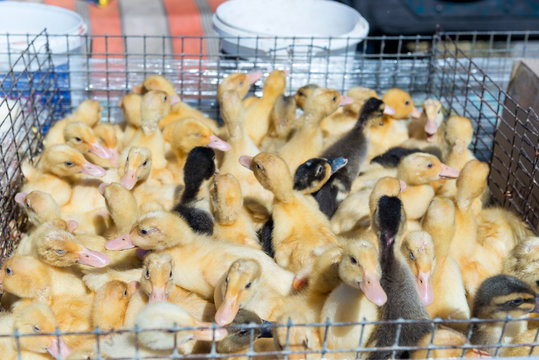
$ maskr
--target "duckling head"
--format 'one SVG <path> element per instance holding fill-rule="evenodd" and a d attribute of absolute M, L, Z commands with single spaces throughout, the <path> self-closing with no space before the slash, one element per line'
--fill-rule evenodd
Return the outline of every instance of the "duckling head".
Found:
<path fill-rule="evenodd" d="M 171 257 L 166 253 L 149 253 L 144 258 L 143 262 L 142 275 L 140 281 L 140 288 L 148 295 L 149 303 L 158 302 L 166 302 L 169 294 L 175 285 L 174 280 L 174 263 Z"/>
<path fill-rule="evenodd" d="M 380 241 L 381 248 L 381 252 L 384 252 L 392 248 L 393 245 L 397 236 L 402 233 L 406 225 L 406 216 L 403 208 L 402 201 L 397 197 L 384 195 L 378 200 L 378 204 L 373 215 L 372 224 L 373 231 L 377 234 Z"/>
<path fill-rule="evenodd" d="M 315 89 L 319 88 L 319 85 L 315 84 L 308 84 L 296 90 L 295 99 L 297 107 L 303 110 L 306 102 L 309 97 L 311 96 Z"/>
<path fill-rule="evenodd" d="M 272 94 L 275 98 L 279 95 L 283 94 L 286 88 L 286 78 L 287 72 L 280 70 L 272 70 L 264 82 L 263 89 L 263 94 L 268 95 Z"/>
<path fill-rule="evenodd" d="M 103 159 L 110 159 L 112 154 L 98 141 L 91 127 L 82 122 L 72 122 L 65 127 L 64 134 L 65 143 L 70 146 L 76 149 L 83 154 L 91 153 Z"/>
<path fill-rule="evenodd" d="M 43 169 L 61 177 L 69 176 L 81 173 L 92 176 L 101 177 L 105 175 L 106 173 L 104 169 L 87 161 L 81 153 L 68 145 L 61 144 L 59 145 L 55 145 L 45 149 L 41 161 L 41 165 Z"/>
<path fill-rule="evenodd" d="M 117 280 L 113 280 L 106 283 L 96 291 L 92 309 L 92 323 L 94 327 L 98 327 L 105 331 L 121 328 L 123 324 L 124 317 L 131 297 L 136 290 L 138 285 L 136 282 L 127 283 Z"/>
<path fill-rule="evenodd" d="M 332 175 L 346 165 L 348 162 L 347 158 L 340 157 L 338 158 L 329 159 L 321 158 L 313 158 L 306 161 L 297 168 L 294 177 L 294 190 L 300 191 L 305 194 L 310 194 L 319 190 L 329 179 Z"/>
<path fill-rule="evenodd" d="M 123 166 L 120 164 L 120 175 L 122 176 L 120 182 L 126 189 L 131 190 L 136 185 L 138 181 L 143 181 L 147 179 L 151 172 L 152 163 L 151 158 L 151 151 L 145 147 L 139 146 L 133 146 L 129 148 Z"/>
<path fill-rule="evenodd" d="M 386 114 L 394 119 L 406 119 L 412 117 L 419 118 L 421 113 L 414 105 L 413 99 L 409 93 L 403 90 L 396 88 L 392 88 L 385 93 L 382 98 L 383 102 L 393 110 L 392 112 L 386 112 Z"/>
<path fill-rule="evenodd" d="M 43 223 L 49 221 L 56 219 L 60 217 L 60 209 L 55 201 L 50 194 L 36 190 L 29 193 L 20 192 L 15 195 L 15 200 L 23 209 L 28 217 L 29 221 L 35 226 Z"/>
<path fill-rule="evenodd" d="M 221 103 L 222 96 L 225 91 L 232 90 L 238 92 L 240 98 L 244 98 L 247 94 L 251 86 L 258 80 L 262 79 L 263 75 L 263 71 L 257 71 L 249 73 L 234 73 L 230 74 L 225 78 L 221 82 L 218 87 L 218 98 Z"/>
<path fill-rule="evenodd" d="M 429 98 L 424 101 L 423 106 L 423 111 L 422 116 L 426 118 L 425 123 L 424 130 L 427 137 L 427 141 L 430 142 L 434 141 L 434 136 L 438 130 L 442 123 L 444 118 L 442 111 L 442 105 L 440 101 L 436 99 Z"/>
<path fill-rule="evenodd" d="M 47 301 L 50 295 L 49 292 L 52 279 L 51 278 L 46 265 L 33 256 L 14 256 L 5 260 L 0 271 L 0 288 L 5 292 L 10 293 L 22 298 L 27 298 L 36 299 L 42 301 Z"/>
<path fill-rule="evenodd" d="M 255 259 L 238 259 L 231 264 L 227 273 L 220 285 L 223 296 L 223 301 L 217 310 L 215 316 L 215 320 L 217 324 L 222 326 L 230 324 L 236 316 L 239 310 L 247 304 L 253 297 L 256 292 L 259 291 L 259 283 L 262 270 L 260 264 Z"/>
<path fill-rule="evenodd" d="M 105 248 L 109 250 L 122 250 L 137 247 L 146 250 L 155 250 L 160 251 L 178 245 L 184 245 L 192 242 L 194 239 L 192 231 L 188 224 L 176 214 L 170 212 L 158 210 L 159 211 L 152 211 L 142 214 L 137 220 L 129 232 L 109 241 L 105 244 Z"/>
<path fill-rule="evenodd" d="M 105 123 L 100 123 L 93 128 L 94 133 L 98 140 L 104 145 L 111 156 L 111 161 L 115 164 L 119 155 L 118 152 L 118 146 L 119 144 L 117 135 L 116 130 L 113 124 Z"/>
<path fill-rule="evenodd" d="M 144 331 L 139 334 L 139 339 L 142 345 L 150 349 L 157 350 L 170 350 L 177 346 L 192 340 L 209 341 L 213 340 L 218 341 L 226 337 L 227 333 L 226 329 L 221 328 L 211 329 L 212 324 L 198 321 L 181 308 L 173 304 L 160 302 L 149 304 L 136 316 L 136 324 L 140 329 Z M 193 330 L 169 331 L 147 331 L 150 329 L 173 329 L 175 325 L 179 327 L 205 327 L 205 328 Z"/>
<path fill-rule="evenodd" d="M 379 262 L 379 256 L 378 251 L 372 243 L 366 240 L 352 240 L 347 243 L 339 266 L 339 276 L 344 283 L 354 288 L 361 289 L 367 298 L 376 305 L 381 306 L 387 301 L 387 296 L 380 284 L 380 280 L 382 274 Z"/>
<path fill-rule="evenodd" d="M 336 111 L 341 104 L 341 95 L 337 90 L 328 88 L 322 88 L 318 87 L 320 88 L 316 88 L 306 100 L 303 109 L 306 114 L 311 113 L 315 113 L 319 115 L 320 121 L 327 116 L 331 114 Z"/>
<path fill-rule="evenodd" d="M 264 188 L 272 192 L 277 200 L 284 202 L 288 201 L 292 195 L 293 187 L 293 179 L 288 166 L 282 158 L 275 154 L 261 152 L 254 157 L 246 156 L 241 156 L 239 160 L 240 164 L 249 169 L 252 170 L 256 178 Z"/>
<path fill-rule="evenodd" d="M 227 328 L 228 332 L 227 336 L 216 344 L 216 350 L 220 353 L 235 353 L 239 352 L 247 347 L 259 337 L 262 335 L 262 331 L 260 327 L 263 323 L 263 320 L 256 314 L 250 311 L 244 309 L 240 309 L 233 321 Z M 244 326 L 250 324 L 259 325 L 251 329 Z"/>
<path fill-rule="evenodd" d="M 375 184 L 370 195 L 369 200 L 369 207 L 371 215 L 374 214 L 380 198 L 385 195 L 390 196 L 399 196 L 400 193 L 405 190 L 407 184 L 403 181 L 393 177 L 381 177 Z"/>
<path fill-rule="evenodd" d="M 102 253 L 88 249 L 81 244 L 74 235 L 69 232 L 59 229 L 52 228 L 43 233 L 37 240 L 37 251 L 39 258 L 49 265 L 60 267 L 66 267 L 78 264 L 85 265 L 98 268 L 106 266 L 111 262 L 108 256 Z"/>
<path fill-rule="evenodd" d="M 134 93 L 127 94 L 121 99 L 120 104 L 124 117 L 128 125 L 138 129 L 142 126 L 141 121 L 141 116 L 140 112 L 142 99 L 141 95 Z"/>
<path fill-rule="evenodd" d="M 415 278 L 421 301 L 426 306 L 430 305 L 434 299 L 433 290 L 431 282 L 432 269 L 434 265 L 435 256 L 434 247 L 431 236 L 427 232 L 421 231 L 408 233 L 401 243 L 400 252 L 408 264 Z"/>
<path fill-rule="evenodd" d="M 399 164 L 397 170 L 397 176 L 409 185 L 420 185 L 427 184 L 433 181 L 447 179 L 456 179 L 459 175 L 459 171 L 444 164 L 435 156 L 431 154 L 418 152 L 419 153 L 413 153 L 403 158 Z"/>
<path fill-rule="evenodd" d="M 361 129 L 370 127 L 378 124 L 382 126 L 383 124 L 383 115 L 386 111 L 390 111 L 391 109 L 389 106 L 379 99 L 375 97 L 371 97 L 363 104 L 359 112 L 357 121 L 355 127 Z"/>
<path fill-rule="evenodd" d="M 473 200 L 481 195 L 487 186 L 487 179 L 489 172 L 489 167 L 486 163 L 475 160 L 470 160 L 462 169 L 457 179 L 456 186 L 457 187 L 456 202 L 457 207 L 461 210 L 467 210 L 470 206 Z"/>
<path fill-rule="evenodd" d="M 185 193 L 190 186 L 197 184 L 192 188 L 198 190 L 202 181 L 208 180 L 214 176 L 216 172 L 215 157 L 214 151 L 210 148 L 206 147 L 197 146 L 190 151 L 187 157 L 184 167 L 184 182 L 186 185 Z"/>
<path fill-rule="evenodd" d="M 147 92 L 154 91 L 160 91 L 164 92 L 169 96 L 170 104 L 171 106 L 179 103 L 180 99 L 176 92 L 172 83 L 168 79 L 161 75 L 150 75 L 145 78 L 142 84 L 143 89 Z"/>
<path fill-rule="evenodd" d="M 213 134 L 209 128 L 195 119 L 185 119 L 170 124 L 162 130 L 165 141 L 169 142 L 172 148 L 182 153 L 187 154 L 195 147 L 200 146 L 204 146 L 223 151 L 228 151 L 232 147 L 226 142 Z"/>
<path fill-rule="evenodd" d="M 30 334 L 36 336 L 23 336 L 19 338 L 20 349 L 36 353 L 48 353 L 56 359 L 65 359 L 71 352 L 61 337 L 57 337 L 53 335 L 40 335 L 45 334 L 54 333 L 58 325 L 56 318 L 49 307 L 41 303 L 34 303 L 26 306 L 17 307 L 14 312 L 14 318 L 13 327 L 18 330 L 21 334 Z"/>
<path fill-rule="evenodd" d="M 154 133 L 158 128 L 159 121 L 169 113 L 171 107 L 170 96 L 166 92 L 158 90 L 152 90 L 143 95 L 141 103 L 141 127 L 144 133 L 148 135 Z"/>
<path fill-rule="evenodd" d="M 242 209 L 243 203 L 243 198 L 239 181 L 231 174 L 217 174 L 214 178 L 209 188 L 211 209 L 218 223 L 222 225 L 229 225 L 234 223 L 238 218 Z"/>
<path fill-rule="evenodd" d="M 460 116 L 452 116 L 448 118 L 445 128 L 444 136 L 446 141 L 451 148 L 456 146 L 460 149 L 466 149 L 471 144 L 473 137 L 473 129 L 472 122 L 468 118 Z"/>
<path fill-rule="evenodd" d="M 80 103 L 76 110 L 74 114 L 74 121 L 78 121 L 82 122 L 91 127 L 95 126 L 101 119 L 101 115 L 103 108 L 97 100 L 86 99 Z"/>
<path fill-rule="evenodd" d="M 138 208 L 136 200 L 132 193 L 119 183 L 108 184 L 104 183 L 100 187 L 100 191 L 102 191 L 107 209 L 111 216 L 119 232 L 125 232 L 129 231 L 136 220 L 138 216 Z"/>
<path fill-rule="evenodd" d="M 367 100 L 372 97 L 379 98 L 376 92 L 373 90 L 369 88 L 357 86 L 351 88 L 347 91 L 346 95 L 353 98 L 356 102 L 359 102 L 363 103 Z"/>
<path fill-rule="evenodd" d="M 536 309 L 536 293 L 529 285 L 513 276 L 500 274 L 489 278 L 483 281 L 476 293 L 473 304 L 472 313 L 472 317 L 487 319 L 504 319 L 509 315 L 513 318 L 520 318 L 525 316 Z"/>
<path fill-rule="evenodd" d="M 539 293 L 539 237 L 534 236 L 518 243 L 512 251 L 510 255 L 506 258 L 504 266 L 504 272 L 511 274 L 529 284 L 536 293 Z"/>

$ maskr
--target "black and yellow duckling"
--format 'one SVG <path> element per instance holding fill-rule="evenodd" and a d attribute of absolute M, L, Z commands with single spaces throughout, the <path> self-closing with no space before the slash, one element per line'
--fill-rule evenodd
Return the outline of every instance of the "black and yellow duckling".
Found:
<path fill-rule="evenodd" d="M 504 320 L 509 316 L 513 319 L 526 318 L 530 312 L 537 311 L 536 296 L 535 292 L 529 285 L 513 276 L 500 274 L 486 279 L 480 286 L 475 295 L 472 311 L 472 318 L 487 319 L 497 319 Z M 470 340 L 473 345 L 488 345 L 501 343 L 509 343 L 512 339 L 525 331 L 527 327 L 527 321 L 509 321 L 505 326 L 503 321 L 497 322 L 484 322 L 472 324 L 472 334 Z M 496 347 L 484 348 L 491 355 L 495 355 L 496 351 Z"/>
<path fill-rule="evenodd" d="M 177 212 L 189 225 L 195 232 L 211 235 L 213 234 L 214 220 L 210 212 L 209 197 L 207 190 L 207 186 L 203 186 L 204 182 L 212 178 L 216 171 L 215 160 L 215 153 L 211 148 L 205 147 L 195 147 L 189 153 L 184 168 L 184 179 L 185 187 L 179 203 L 173 207 L 173 211 Z"/>
<path fill-rule="evenodd" d="M 399 164 L 402 159 L 407 156 L 414 153 L 420 152 L 424 152 L 429 153 L 435 156 L 441 160 L 441 153 L 438 148 L 433 146 L 424 148 L 426 149 L 398 147 L 393 147 L 388 150 L 384 153 L 373 158 L 370 162 L 372 164 L 378 164 L 386 168 L 396 168 Z"/>

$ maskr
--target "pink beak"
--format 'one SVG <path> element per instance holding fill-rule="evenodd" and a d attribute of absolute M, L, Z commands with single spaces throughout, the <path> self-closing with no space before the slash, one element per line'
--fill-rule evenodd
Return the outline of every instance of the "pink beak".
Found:
<path fill-rule="evenodd" d="M 20 192 L 15 195 L 15 201 L 20 205 L 24 207 L 26 207 L 26 205 L 25 201 L 28 194 L 29 193 L 24 192 Z"/>
<path fill-rule="evenodd" d="M 155 288 L 155 286 L 149 296 L 149 303 L 163 302 L 167 302 L 167 298 L 166 289 L 165 287 L 161 288 Z"/>
<path fill-rule="evenodd" d="M 442 164 L 442 169 L 439 174 L 439 176 L 441 179 L 446 178 L 454 179 L 458 177 L 459 175 L 459 171 L 448 166 L 444 164 Z"/>
<path fill-rule="evenodd" d="M 404 180 L 399 180 L 400 186 L 400 193 L 404 192 L 406 190 L 407 186 L 406 182 L 402 181 Z"/>
<path fill-rule="evenodd" d="M 61 337 L 59 338 L 54 337 L 51 341 L 51 344 L 47 349 L 50 355 L 56 359 L 65 359 L 70 355 L 72 351 L 68 348 L 64 341 Z"/>
<path fill-rule="evenodd" d="M 346 96 L 341 96 L 341 100 L 339 105 L 342 106 L 346 105 L 351 104 L 354 102 L 354 98 Z"/>
<path fill-rule="evenodd" d="M 396 113 L 395 109 L 392 107 L 386 104 L 385 104 L 383 113 L 387 115 L 395 115 Z"/>
<path fill-rule="evenodd" d="M 173 96 L 171 97 L 170 98 L 170 105 L 172 106 L 180 102 L 180 97 L 178 96 Z"/>
<path fill-rule="evenodd" d="M 111 155 L 109 151 L 102 145 L 97 141 L 91 144 L 90 145 L 90 152 L 103 159 L 110 159 Z"/>
<path fill-rule="evenodd" d="M 410 115 L 411 117 L 415 118 L 419 118 L 421 116 L 421 112 L 415 107 L 414 107 Z"/>
<path fill-rule="evenodd" d="M 133 169 L 128 169 L 127 171 L 121 179 L 120 184 L 124 187 L 129 190 L 133 189 L 137 182 L 137 176 L 136 171 L 132 170 Z"/>
<path fill-rule="evenodd" d="M 215 314 L 215 320 L 218 325 L 223 326 L 227 325 L 232 323 L 237 314 L 239 310 L 240 306 L 239 302 L 236 296 L 232 297 L 226 295 L 224 301 L 220 306 Z"/>
<path fill-rule="evenodd" d="M 108 250 L 113 250 L 113 251 L 129 249 L 135 247 L 131 238 L 130 234 L 124 234 L 114 239 L 110 240 L 105 244 L 105 248 Z"/>
<path fill-rule="evenodd" d="M 87 162 L 82 165 L 82 173 L 92 176 L 100 177 L 104 176 L 107 172 L 101 167 Z"/>
<path fill-rule="evenodd" d="M 425 273 L 420 271 L 417 277 L 417 285 L 420 297 L 422 303 L 426 306 L 430 305 L 433 301 L 433 291 L 432 286 L 430 280 L 430 272 Z"/>
<path fill-rule="evenodd" d="M 433 135 L 436 133 L 438 129 L 438 125 L 437 125 L 435 120 L 428 118 L 425 124 L 424 128 L 425 132 L 429 135 Z"/>
<path fill-rule="evenodd" d="M 361 289 L 365 295 L 370 301 L 378 306 L 381 306 L 385 304 L 387 300 L 387 296 L 380 283 L 376 274 L 370 274 L 365 271 L 363 279 L 360 285 Z"/>
<path fill-rule="evenodd" d="M 214 135 L 210 135 L 210 141 L 207 146 L 208 147 L 223 151 L 227 151 L 231 149 L 231 145 L 225 141 Z"/>
<path fill-rule="evenodd" d="M 209 329 L 204 329 L 194 330 L 193 333 L 195 339 L 202 341 L 213 341 L 213 340 L 217 341 L 221 340 L 227 336 L 228 334 L 227 330 L 222 328 L 217 328 L 214 332 L 211 328 L 212 324 L 208 323 L 200 322 L 197 326 L 202 326 L 209 327 Z"/>
<path fill-rule="evenodd" d="M 111 262 L 108 256 L 99 252 L 94 251 L 86 248 L 84 248 L 78 252 L 79 257 L 78 262 L 80 264 L 86 265 L 99 268 L 106 266 Z"/>
<path fill-rule="evenodd" d="M 108 150 L 111 156 L 110 159 L 111 164 L 115 167 L 117 166 L 118 158 L 119 156 L 117 148 L 108 149 Z"/>
<path fill-rule="evenodd" d="M 254 84 L 257 81 L 263 78 L 263 72 L 261 71 L 255 71 L 257 72 L 253 72 L 246 74 L 247 78 L 247 80 L 250 86 Z"/>
<path fill-rule="evenodd" d="M 239 157 L 239 163 L 243 166 L 250 170 L 252 170 L 251 165 L 252 167 L 252 163 L 253 157 L 245 155 L 243 155 Z"/>

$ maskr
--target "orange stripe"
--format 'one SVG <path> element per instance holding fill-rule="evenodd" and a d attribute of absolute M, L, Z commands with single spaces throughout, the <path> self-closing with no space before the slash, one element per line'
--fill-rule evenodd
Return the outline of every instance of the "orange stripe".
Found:
<path fill-rule="evenodd" d="M 211 8 L 213 13 L 215 13 L 218 6 L 228 0 L 207 0 L 207 1 Z"/>
<path fill-rule="evenodd" d="M 198 8 L 194 0 L 163 0 L 168 19 L 169 29 L 171 36 L 200 36 L 204 34 Z M 173 39 L 172 43 L 174 54 L 179 54 L 199 56 L 200 52 L 205 53 L 205 46 L 201 48 L 199 39 L 183 39 Z"/>
<path fill-rule="evenodd" d="M 110 37 L 106 42 L 104 38 L 98 36 L 101 35 L 122 35 L 121 18 L 120 19 L 119 5 L 117 0 L 111 0 L 106 6 L 100 7 L 93 5 L 89 5 L 89 14 L 92 32 L 92 35 L 97 35 L 98 37 L 93 39 L 92 50 L 95 53 L 119 54 L 115 56 L 123 56 L 124 48 L 123 39 L 120 37 Z"/>
<path fill-rule="evenodd" d="M 44 4 L 57 6 L 70 10 L 75 11 L 75 0 L 45 0 L 44 3 Z"/>

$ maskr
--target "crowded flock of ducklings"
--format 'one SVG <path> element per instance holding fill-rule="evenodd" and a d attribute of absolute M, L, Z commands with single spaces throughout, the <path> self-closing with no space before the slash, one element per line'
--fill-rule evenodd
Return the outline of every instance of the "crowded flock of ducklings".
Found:
<path fill-rule="evenodd" d="M 469 148 L 474 133 L 471 120 L 457 115 L 445 119 L 441 101 L 427 98 L 419 111 L 409 93 L 391 88 L 380 97 L 374 90 L 354 86 L 343 96 L 337 90 L 310 84 L 285 97 L 287 72 L 274 70 L 265 78 L 262 97 L 246 97 L 252 85 L 263 78 L 262 72 L 230 74 L 220 82 L 217 96 L 224 127 L 182 101 L 169 81 L 160 75 L 149 76 L 119 102 L 125 120 L 119 124 L 100 123 L 102 107 L 97 101 L 87 100 L 49 130 L 44 139 L 44 150 L 37 166 L 26 160 L 22 165 L 25 181 L 15 200 L 28 216 L 28 228 L 14 253 L 3 261 L 0 274 L 3 307 L 9 311 L 1 314 L 0 333 L 36 334 L 22 338 L 0 337 L 1 359 L 16 359 L 19 349 L 23 359 L 71 359 L 124 358 L 178 354 L 209 353 L 213 339 L 220 354 L 246 353 L 266 359 L 281 358 L 285 349 L 289 359 L 355 358 L 354 348 L 365 347 L 362 358 L 426 358 L 428 350 L 410 350 L 405 347 L 443 346 L 429 352 L 429 357 L 469 357 L 529 355 L 529 345 L 497 349 L 490 344 L 525 344 L 535 341 L 538 324 L 532 320 L 481 323 L 449 322 L 436 328 L 429 322 L 405 323 L 400 329 L 390 324 L 359 326 L 283 327 L 278 324 L 331 323 L 386 320 L 466 319 L 533 319 L 539 288 L 539 240 L 515 214 L 497 207 L 487 207 L 489 165 L 476 159 Z M 106 333 L 111 330 L 210 326 L 214 322 L 216 327 L 173 332 Z M 104 332 L 98 346 L 95 334 L 51 336 L 57 327 L 63 332 L 88 332 L 97 327 Z M 259 323 L 261 327 L 251 331 L 233 325 Z M 394 352 L 383 349 L 397 342 L 403 347 Z"/>

